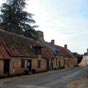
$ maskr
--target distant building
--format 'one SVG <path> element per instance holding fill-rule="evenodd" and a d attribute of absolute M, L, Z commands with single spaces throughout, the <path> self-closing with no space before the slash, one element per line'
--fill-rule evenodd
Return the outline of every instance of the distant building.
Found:
<path fill-rule="evenodd" d="M 78 64 L 82 61 L 83 55 L 81 54 L 76 53 L 78 52 L 73 52 L 73 54 L 77 59 L 77 64 Z"/>
<path fill-rule="evenodd" d="M 68 48 L 66 43 L 64 46 L 65 47 L 60 46 L 55 44 L 55 40 L 51 40 L 51 42 L 46 42 L 44 39 L 44 35 L 42 31 L 38 31 L 39 37 L 39 39 L 41 43 L 45 48 L 51 52 L 52 52 L 52 53 L 54 57 L 52 58 L 53 57 L 49 58 L 49 60 L 50 68 L 55 69 L 66 67 L 66 68 L 73 67 L 77 65 L 77 59 Z"/>
<path fill-rule="evenodd" d="M 82 63 L 85 67 L 86 66 L 88 65 L 88 48 L 86 54 L 85 52 L 83 56 Z"/>

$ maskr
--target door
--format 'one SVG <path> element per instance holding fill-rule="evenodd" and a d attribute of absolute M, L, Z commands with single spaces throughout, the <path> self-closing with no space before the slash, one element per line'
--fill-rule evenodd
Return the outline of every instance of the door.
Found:
<path fill-rule="evenodd" d="M 32 69 L 31 63 L 31 60 L 27 60 L 27 68 L 30 73 Z"/>
<path fill-rule="evenodd" d="M 49 60 L 47 60 L 47 70 L 49 70 L 50 69 L 49 64 Z"/>
<path fill-rule="evenodd" d="M 9 62 L 11 62 L 7 59 L 5 59 L 4 62 L 4 73 L 5 75 L 9 75 Z"/>

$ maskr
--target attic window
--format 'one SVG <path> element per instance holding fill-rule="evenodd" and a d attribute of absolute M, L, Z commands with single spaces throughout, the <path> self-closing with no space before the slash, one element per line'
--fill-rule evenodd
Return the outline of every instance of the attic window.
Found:
<path fill-rule="evenodd" d="M 34 50 L 37 55 L 41 55 L 41 48 L 37 47 L 34 47 Z"/>
<path fill-rule="evenodd" d="M 56 50 L 57 55 L 59 52 L 59 50 Z"/>

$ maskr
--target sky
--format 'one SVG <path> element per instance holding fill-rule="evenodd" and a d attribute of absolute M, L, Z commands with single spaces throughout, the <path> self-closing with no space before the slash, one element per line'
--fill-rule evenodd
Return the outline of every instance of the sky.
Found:
<path fill-rule="evenodd" d="M 27 4 L 26 9 L 27 11 L 34 14 L 36 16 L 32 17 L 36 20 L 36 24 L 40 27 L 35 30 L 40 30 L 44 32 L 44 39 L 49 42 L 53 39 L 54 39 L 56 44 L 61 46 L 65 46 L 63 45 L 66 44 L 68 45 L 68 49 L 69 49 L 73 52 L 77 52 L 81 54 L 82 54 L 87 51 L 88 45 L 88 40 L 87 42 L 88 38 L 87 36 L 88 34 L 88 0 L 27 0 Z M 0 4 L 2 4 L 3 0 L 0 0 Z"/>

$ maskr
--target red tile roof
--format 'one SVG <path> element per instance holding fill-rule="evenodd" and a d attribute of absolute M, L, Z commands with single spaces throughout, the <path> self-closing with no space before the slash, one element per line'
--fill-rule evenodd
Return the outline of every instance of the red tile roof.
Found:
<path fill-rule="evenodd" d="M 54 57 L 54 54 L 48 49 L 44 47 L 43 49 L 42 47 L 42 55 L 45 57 L 50 58 Z"/>
<path fill-rule="evenodd" d="M 10 57 L 8 53 L 7 53 L 4 47 L 5 46 L 0 45 L 0 59 L 4 59 L 2 58 L 9 59 Z"/>
<path fill-rule="evenodd" d="M 67 49 L 66 49 L 63 47 L 56 45 L 55 45 L 60 51 L 60 55 L 61 55 L 68 58 L 74 58 L 73 54 Z"/>
<path fill-rule="evenodd" d="M 11 57 L 37 57 L 37 55 L 33 52 L 33 48 L 31 47 L 36 46 L 36 43 L 33 39 L 29 38 L 23 36 L 8 32 L 0 30 L 0 55 L 1 59 L 3 57 L 13 56 Z"/>

